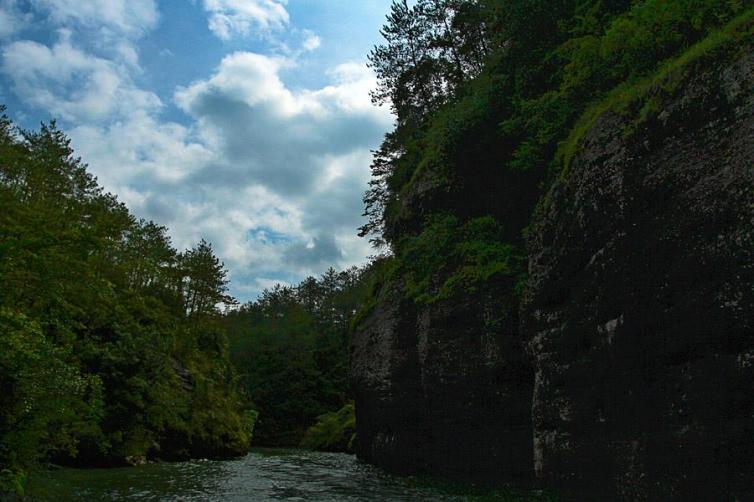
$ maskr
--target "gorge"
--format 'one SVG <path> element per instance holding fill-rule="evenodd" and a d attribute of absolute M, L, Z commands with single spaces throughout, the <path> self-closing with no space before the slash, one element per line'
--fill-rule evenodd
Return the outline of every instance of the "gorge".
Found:
<path fill-rule="evenodd" d="M 388 13 L 366 66 L 344 62 L 342 47 L 374 12 L 372 3 L 259 1 L 182 3 L 128 2 L 101 18 L 69 2 L 0 2 L 0 83 L 18 109 L 0 105 L 0 500 L 290 500 L 713 501 L 754 501 L 754 0 L 384 0 Z M 77 154 L 80 143 L 104 167 L 105 182 Z M 27 113 L 41 111 L 60 118 L 26 130 Z M 142 109 L 100 108 L 92 92 Z M 137 5 L 138 28 L 117 18 Z M 137 47 L 156 53 L 159 58 L 139 66 Z M 309 20 L 331 36 L 328 42 L 306 27 Z M 27 24 L 3 31 L 6 17 Z M 161 104 L 158 93 L 171 93 L 172 105 Z M 189 48 L 180 30 L 194 28 Z"/>

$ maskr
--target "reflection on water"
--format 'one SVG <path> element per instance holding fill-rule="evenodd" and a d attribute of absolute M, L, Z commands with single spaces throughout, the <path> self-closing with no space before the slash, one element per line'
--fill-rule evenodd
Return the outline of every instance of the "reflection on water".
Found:
<path fill-rule="evenodd" d="M 201 460 L 178 463 L 161 463 L 131 468 L 107 469 L 60 469 L 36 479 L 31 487 L 32 500 L 111 501 L 161 501 L 170 500 L 193 501 L 257 501 L 276 500 L 299 501 L 462 501 L 470 500 L 542 501 L 549 500 L 535 493 L 492 492 L 469 485 L 440 484 L 421 479 L 396 477 L 358 461 L 351 455 L 293 450 L 276 450 L 267 449 L 254 451 L 244 458 L 228 461 L 213 461 Z"/>

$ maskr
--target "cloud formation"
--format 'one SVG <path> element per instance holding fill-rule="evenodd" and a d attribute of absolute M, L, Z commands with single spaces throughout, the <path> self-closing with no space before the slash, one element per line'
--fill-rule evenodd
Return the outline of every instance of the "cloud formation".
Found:
<path fill-rule="evenodd" d="M 321 43 L 321 38 L 313 32 L 309 30 L 303 30 L 304 39 L 301 46 L 304 51 L 311 51 L 315 50 L 320 47 Z"/>
<path fill-rule="evenodd" d="M 287 0 L 203 0 L 204 9 L 210 14 L 208 21 L 209 28 L 215 35 L 224 40 L 228 40 L 235 36 L 249 36 L 254 29 L 264 33 L 286 26 L 289 22 L 289 16 L 285 6 Z"/>
<path fill-rule="evenodd" d="M 330 72 L 332 84 L 319 89 L 290 90 L 281 80 L 280 71 L 296 69 L 296 61 L 239 51 L 225 57 L 213 75 L 176 92 L 176 103 L 195 119 L 197 136 L 214 152 L 214 161 L 202 164 L 187 177 L 186 184 L 209 197 L 221 197 L 232 205 L 236 215 L 233 231 L 217 235 L 224 256 L 233 261 L 234 268 L 263 274 L 282 269 L 297 276 L 312 273 L 330 265 L 347 265 L 360 262 L 367 252 L 366 245 L 355 237 L 356 228 L 360 225 L 361 195 L 367 182 L 370 152 L 392 120 L 386 111 L 372 106 L 367 92 L 374 84 L 374 75 L 362 64 L 342 64 Z M 198 220 L 206 218 L 202 213 L 189 226 L 210 229 L 214 223 L 207 225 Z M 252 233 L 262 226 L 269 232 Z M 277 239 L 266 238 L 270 234 L 276 235 Z"/>
<path fill-rule="evenodd" d="M 328 166 L 322 159 L 346 155 L 356 150 L 372 148 L 389 117 L 372 106 L 365 91 L 373 85 L 373 77 L 365 67 L 346 65 L 332 72 L 333 84 L 322 89 L 293 92 L 284 85 L 279 76 L 281 69 L 295 66 L 293 61 L 240 51 L 225 57 L 214 75 L 177 92 L 176 100 L 180 107 L 195 118 L 209 140 L 222 150 L 222 155 L 229 163 L 225 166 L 213 166 L 211 171 L 197 174 L 199 181 L 206 184 L 238 182 L 263 184 L 278 193 L 288 196 L 300 196 L 311 192 L 315 184 L 321 182 Z"/>
<path fill-rule="evenodd" d="M 0 0 L 0 39 L 7 38 L 31 24 L 32 16 L 27 13 L 23 13 L 20 9 L 19 0 Z"/>
<path fill-rule="evenodd" d="M 139 89 L 132 83 L 129 73 L 133 61 L 127 58 L 118 63 L 88 54 L 71 44 L 69 30 L 60 30 L 60 41 L 49 47 L 31 40 L 16 41 L 2 48 L 2 72 L 10 82 L 15 93 L 31 105 L 49 111 L 54 115 L 70 121 L 103 120 L 115 115 L 123 115 L 134 109 L 143 110 L 152 110 L 161 106 L 159 98 L 153 93 Z"/>
<path fill-rule="evenodd" d="M 305 67 L 300 60 L 321 43 L 314 32 L 290 28 L 305 37 L 301 52 L 270 54 L 242 51 L 224 55 L 210 75 L 176 89 L 173 95 L 160 98 L 141 83 L 137 40 L 156 25 L 159 15 L 151 0 L 102 2 L 103 15 L 98 24 L 92 5 L 71 0 L 33 0 L 37 8 L 32 14 L 46 18 L 49 27 L 59 32 L 54 43 L 22 38 L 2 44 L 0 63 L 1 80 L 26 104 L 64 119 L 74 146 L 106 189 L 114 192 L 138 215 L 168 226 L 175 245 L 185 249 L 203 238 L 212 242 L 217 253 L 229 268 L 233 292 L 246 301 L 275 281 L 294 282 L 332 266 L 343 267 L 362 262 L 369 251 L 368 244 L 354 235 L 361 222 L 361 196 L 368 180 L 371 153 L 393 120 L 387 110 L 373 107 L 368 96 L 376 77 L 362 62 L 334 65 L 327 73 L 328 84 L 314 88 L 290 87 L 283 78 Z M 233 16 L 216 34 L 242 34 L 254 27 L 261 30 L 278 29 L 290 23 L 282 1 L 205 0 L 211 26 L 215 16 Z M 184 124 L 163 119 L 162 111 L 173 104 L 186 115 Z M 77 44 L 83 29 L 99 32 L 96 47 Z M 108 36 L 118 31 L 122 37 Z"/>
<path fill-rule="evenodd" d="M 155 27 L 159 18 L 157 7 L 154 0 L 29 0 L 30 4 L 37 12 L 47 15 L 52 22 L 71 27 L 77 25 L 102 32 L 113 31 L 122 36 L 139 37 Z"/>

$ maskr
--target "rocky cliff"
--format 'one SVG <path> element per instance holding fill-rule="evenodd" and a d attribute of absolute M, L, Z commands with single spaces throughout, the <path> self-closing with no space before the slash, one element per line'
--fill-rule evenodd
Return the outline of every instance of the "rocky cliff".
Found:
<path fill-rule="evenodd" d="M 402 280 L 393 278 L 383 286 L 376 305 L 354 332 L 351 348 L 351 377 L 356 399 L 358 452 L 363 459 L 396 471 L 462 474 L 479 473 L 492 480 L 536 478 L 541 485 L 578 500 L 754 500 L 754 199 L 754 49 L 749 36 L 697 47 L 644 82 L 620 88 L 583 118 L 562 148 L 564 169 L 540 202 L 528 232 L 529 275 L 518 312 L 494 293 L 479 291 L 461 298 L 416 303 L 406 296 Z"/>
<path fill-rule="evenodd" d="M 489 311 L 499 307 L 492 298 L 476 298 L 474 302 L 441 301 L 420 306 L 404 299 L 400 291 L 393 289 L 383 293 L 384 299 L 361 326 L 353 341 L 351 351 L 351 373 L 356 402 L 358 454 L 365 460 L 395 471 L 408 473 L 429 472 L 472 478 L 521 480 L 531 477 L 532 454 L 530 408 L 532 373 L 515 330 L 495 329 L 485 323 Z"/>
<path fill-rule="evenodd" d="M 531 241 L 529 295 L 524 306 L 524 330 L 531 335 L 530 347 L 536 366 L 533 403 L 534 467 L 538 478 L 553 486 L 584 492 L 596 490 L 609 500 L 723 500 L 752 489 L 754 468 L 754 129 L 754 51 L 737 47 L 714 51 L 698 61 L 672 70 L 652 84 L 645 94 L 601 115 L 583 138 L 566 174 L 555 184 L 534 224 Z"/>

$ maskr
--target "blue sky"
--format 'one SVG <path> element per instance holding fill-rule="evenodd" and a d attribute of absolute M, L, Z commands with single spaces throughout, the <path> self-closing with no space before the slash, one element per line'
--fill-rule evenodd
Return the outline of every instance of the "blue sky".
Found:
<path fill-rule="evenodd" d="M 128 204 L 134 214 L 168 226 L 175 246 L 183 250 L 203 238 L 211 241 L 230 272 L 233 295 L 245 302 L 276 282 L 292 283 L 332 266 L 343 267 L 363 263 L 372 250 L 355 232 L 361 224 L 361 198 L 369 177 L 370 149 L 376 148 L 393 121 L 387 109 L 372 106 L 368 94 L 376 80 L 364 64 L 389 8 L 390 0 L 0 0 L 0 98 L 15 122 L 26 128 L 36 128 L 40 121 L 56 118 L 72 139 L 73 145 L 103 186 Z"/>

